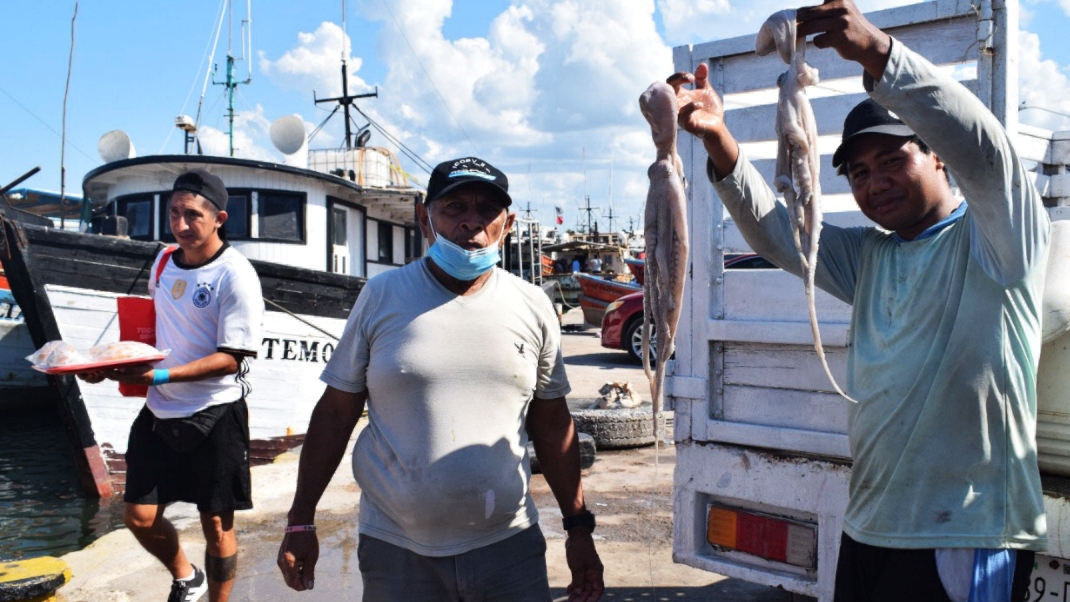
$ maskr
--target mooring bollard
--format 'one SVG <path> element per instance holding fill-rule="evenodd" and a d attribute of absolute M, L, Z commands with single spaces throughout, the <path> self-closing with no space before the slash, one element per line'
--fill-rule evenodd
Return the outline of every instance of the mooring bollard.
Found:
<path fill-rule="evenodd" d="M 56 599 L 56 591 L 71 579 L 70 569 L 64 561 L 53 557 L 40 557 L 24 560 L 0 562 L 0 602 L 50 602 Z"/>

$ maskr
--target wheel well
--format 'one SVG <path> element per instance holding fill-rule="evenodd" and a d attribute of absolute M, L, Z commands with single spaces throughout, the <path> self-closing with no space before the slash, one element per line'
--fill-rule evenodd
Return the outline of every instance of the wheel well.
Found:
<path fill-rule="evenodd" d="M 624 337 L 636 322 L 641 322 L 643 319 L 644 311 L 639 311 L 632 315 L 624 324 L 622 328 L 621 334 L 622 338 Z"/>

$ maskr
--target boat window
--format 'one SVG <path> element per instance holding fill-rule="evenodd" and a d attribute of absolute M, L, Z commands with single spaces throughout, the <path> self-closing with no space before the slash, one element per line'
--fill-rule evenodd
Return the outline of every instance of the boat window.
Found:
<path fill-rule="evenodd" d="M 128 224 L 128 234 L 132 239 L 143 240 L 153 240 L 153 195 L 139 195 L 120 198 L 116 202 L 116 214 L 126 217 Z"/>
<path fill-rule="evenodd" d="M 343 208 L 336 207 L 332 209 L 332 243 L 337 246 L 345 246 L 347 243 L 347 211 Z"/>
<path fill-rule="evenodd" d="M 393 263 L 393 225 L 386 222 L 378 222 L 378 259 L 380 262 Z"/>
<path fill-rule="evenodd" d="M 259 238 L 299 242 L 304 242 L 305 237 L 304 218 L 304 195 L 272 191 L 260 191 L 258 197 Z"/>
<path fill-rule="evenodd" d="M 227 240 L 245 239 L 249 238 L 249 208 L 251 195 L 245 191 L 238 191 L 230 190 L 230 195 L 228 200 L 227 209 L 228 218 L 224 226 Z"/>
<path fill-rule="evenodd" d="M 405 246 L 407 255 L 406 262 L 413 260 L 422 256 L 422 236 L 417 229 L 410 228 L 405 228 Z"/>

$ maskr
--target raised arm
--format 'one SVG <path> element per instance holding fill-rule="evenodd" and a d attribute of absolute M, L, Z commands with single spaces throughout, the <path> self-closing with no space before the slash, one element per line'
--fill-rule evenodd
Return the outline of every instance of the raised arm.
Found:
<path fill-rule="evenodd" d="M 859 62 L 865 70 L 864 84 L 873 99 L 899 116 L 934 152 L 946 165 L 970 207 L 971 226 L 978 232 L 971 252 L 993 279 L 1005 285 L 1018 281 L 1032 268 L 1044 261 L 1048 236 L 1048 219 L 1039 196 L 1012 144 L 1010 137 L 998 120 L 967 87 L 938 71 L 932 64 L 868 22 L 850 0 L 832 0 L 821 5 L 799 10 L 800 34 L 817 34 L 813 41 L 817 47 L 832 47 L 844 58 Z"/>
<path fill-rule="evenodd" d="M 676 91 L 679 110 L 679 126 L 702 141 L 713 167 L 714 172 L 718 179 L 722 178 L 733 170 L 739 157 L 738 144 L 724 122 L 724 110 L 720 98 L 708 80 L 708 66 L 703 63 L 696 68 L 695 73 L 675 73 L 666 80 Z M 692 85 L 690 89 L 683 86 Z"/>
<path fill-rule="evenodd" d="M 854 3 L 850 0 L 828 0 L 821 5 L 801 8 L 797 12 L 797 35 L 805 36 L 816 34 L 812 41 L 816 48 L 833 48 L 842 58 L 859 63 L 867 74 L 874 79 L 880 79 L 883 73 L 889 57 L 891 48 L 891 37 L 868 21 Z"/>

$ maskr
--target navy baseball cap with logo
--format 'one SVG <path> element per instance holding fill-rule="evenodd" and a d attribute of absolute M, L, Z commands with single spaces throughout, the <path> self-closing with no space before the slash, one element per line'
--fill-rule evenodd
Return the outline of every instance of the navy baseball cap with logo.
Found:
<path fill-rule="evenodd" d="M 222 179 L 204 170 L 197 169 L 186 172 L 178 176 L 173 185 L 173 192 L 186 191 L 200 195 L 209 201 L 220 210 L 226 210 L 229 196 Z"/>
<path fill-rule="evenodd" d="M 846 155 L 849 150 L 848 141 L 860 135 L 874 133 L 902 137 L 913 137 L 916 133 L 902 122 L 897 115 L 886 109 L 872 99 L 866 99 L 851 110 L 844 121 L 841 143 L 833 155 L 832 166 L 837 168 L 847 159 Z"/>
<path fill-rule="evenodd" d="M 505 174 L 487 162 L 474 157 L 466 157 L 443 162 L 436 166 L 431 175 L 427 188 L 427 192 L 424 202 L 429 203 L 446 195 L 450 192 L 462 186 L 479 185 L 486 187 L 502 201 L 506 207 L 510 206 L 512 201 L 508 193 L 508 180 Z"/>

